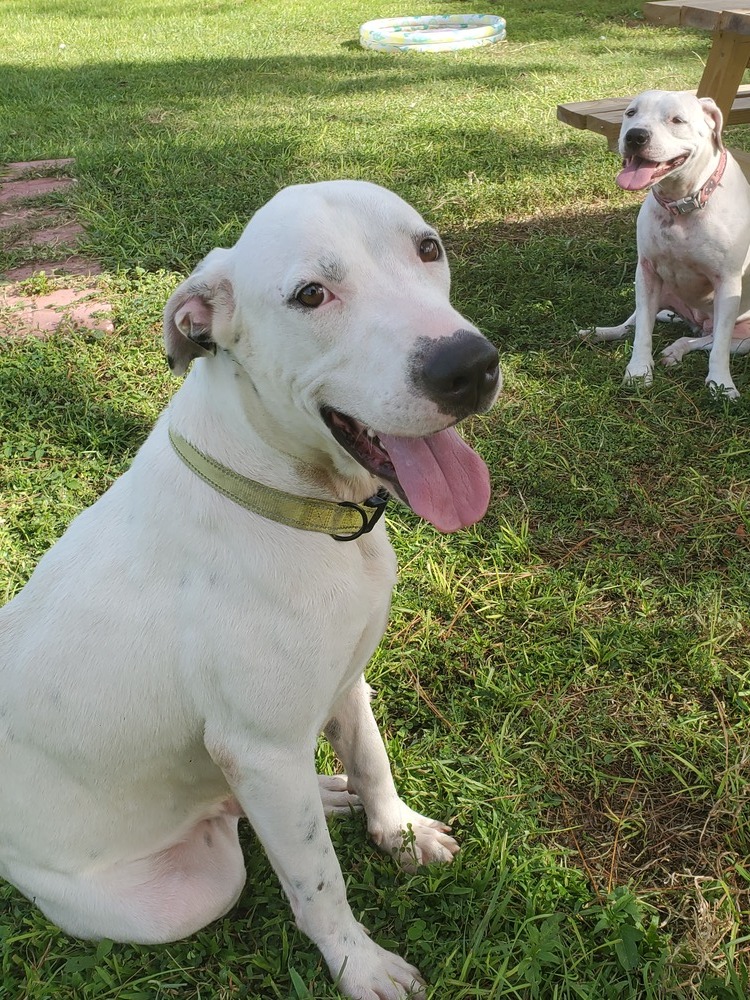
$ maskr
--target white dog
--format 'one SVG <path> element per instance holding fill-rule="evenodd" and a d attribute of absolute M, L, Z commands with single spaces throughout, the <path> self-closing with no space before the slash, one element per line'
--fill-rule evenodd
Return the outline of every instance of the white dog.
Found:
<path fill-rule="evenodd" d="M 653 367 L 652 336 L 655 320 L 678 317 L 688 323 L 699 336 L 677 340 L 662 352 L 662 363 L 676 365 L 689 350 L 710 349 L 707 385 L 733 399 L 739 396 L 730 373 L 729 354 L 750 352 L 750 186 L 737 162 L 722 145 L 722 114 L 713 100 L 682 92 L 646 91 L 635 98 L 625 112 L 618 146 L 624 162 L 616 182 L 625 190 L 651 189 L 639 212 L 637 228 L 636 310 L 622 325 L 580 332 L 594 340 L 621 340 L 635 326 L 633 353 L 625 375 L 626 381 L 641 380 L 651 383 Z"/>
<path fill-rule="evenodd" d="M 490 498 L 487 468 L 453 428 L 462 417 L 490 408 L 500 388 L 497 352 L 449 303 L 449 270 L 438 235 L 397 195 L 366 182 L 342 181 L 287 188 L 257 212 L 234 248 L 214 250 L 170 298 L 165 311 L 165 337 L 171 368 L 179 375 L 198 359 L 129 469 L 95 505 L 81 514 L 43 559 L 24 590 L 0 612 L 0 872 L 72 936 L 149 943 L 167 942 L 191 934 L 232 908 L 247 878 L 236 830 L 241 814 L 249 818 L 290 900 L 299 927 L 317 944 L 345 995 L 370 1000 L 424 995 L 418 970 L 374 943 L 352 914 L 323 815 L 362 803 L 373 841 L 406 865 L 451 860 L 458 847 L 445 826 L 410 810 L 396 792 L 362 672 L 384 629 L 396 569 L 376 494 L 384 485 L 444 532 L 481 519 Z M 318 780 L 314 765 L 316 738 L 324 728 L 350 776 Z"/>

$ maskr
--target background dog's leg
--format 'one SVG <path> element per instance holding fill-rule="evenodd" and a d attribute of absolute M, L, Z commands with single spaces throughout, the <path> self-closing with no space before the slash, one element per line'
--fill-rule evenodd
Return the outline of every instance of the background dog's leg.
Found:
<path fill-rule="evenodd" d="M 725 279 L 716 291 L 714 303 L 714 316 L 713 343 L 710 349 L 708 371 L 706 382 L 707 386 L 719 395 L 723 394 L 732 399 L 739 398 L 739 393 L 734 384 L 730 370 L 730 346 L 738 317 L 742 291 L 742 275 Z"/>
<path fill-rule="evenodd" d="M 680 338 L 671 344 L 661 352 L 661 360 L 664 365 L 671 367 L 681 362 L 684 356 L 692 351 L 701 350 L 709 350 L 713 343 L 713 333 L 702 337 L 692 338 L 688 337 Z"/>
<path fill-rule="evenodd" d="M 649 264 L 639 258 L 635 282 L 636 290 L 635 335 L 631 358 L 623 378 L 626 383 L 641 381 L 647 385 L 652 382 L 653 364 L 652 343 L 654 327 L 663 283 Z"/>
<path fill-rule="evenodd" d="M 400 799 L 394 784 L 386 751 L 370 706 L 371 690 L 362 677 L 336 706 L 334 715 L 325 728 L 325 732 L 348 773 L 350 790 L 356 792 L 364 807 L 367 817 L 369 834 L 379 847 L 397 858 L 404 869 L 412 870 L 419 864 L 434 862 L 449 862 L 458 850 L 458 843 L 449 835 L 450 827 L 413 811 Z"/>
<path fill-rule="evenodd" d="M 631 333 L 635 325 L 636 313 L 634 312 L 629 318 L 619 325 L 611 327 L 596 327 L 592 329 L 580 330 L 578 335 L 582 338 L 591 342 L 614 341 L 623 339 Z"/>

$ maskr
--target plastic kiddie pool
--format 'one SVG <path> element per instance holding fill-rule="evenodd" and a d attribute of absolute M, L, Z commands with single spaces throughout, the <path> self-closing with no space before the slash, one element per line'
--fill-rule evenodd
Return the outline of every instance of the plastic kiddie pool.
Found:
<path fill-rule="evenodd" d="M 360 44 L 365 48 L 386 52 L 413 51 L 435 53 L 489 45 L 504 40 L 506 36 L 506 22 L 501 16 L 487 14 L 448 14 L 371 20 L 360 26 Z"/>

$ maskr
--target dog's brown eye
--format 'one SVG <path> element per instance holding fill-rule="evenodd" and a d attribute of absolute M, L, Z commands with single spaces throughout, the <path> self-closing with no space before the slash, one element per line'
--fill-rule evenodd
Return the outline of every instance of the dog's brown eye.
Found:
<path fill-rule="evenodd" d="M 424 262 L 433 262 L 439 259 L 441 254 L 440 246 L 437 241 L 431 238 L 426 238 L 420 243 L 419 250 L 420 259 Z"/>
<path fill-rule="evenodd" d="M 316 283 L 312 283 L 302 288 L 297 294 L 295 299 L 301 304 L 309 308 L 316 308 L 322 305 L 325 299 L 325 290 L 322 285 Z"/>

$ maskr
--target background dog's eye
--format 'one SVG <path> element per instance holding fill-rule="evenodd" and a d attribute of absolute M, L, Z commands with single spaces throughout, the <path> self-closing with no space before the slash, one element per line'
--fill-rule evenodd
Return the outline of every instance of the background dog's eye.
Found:
<path fill-rule="evenodd" d="M 316 308 L 324 303 L 326 296 L 326 292 L 322 285 L 316 283 L 312 283 L 303 287 L 295 296 L 297 301 L 301 304 L 309 308 Z"/>
<path fill-rule="evenodd" d="M 636 113 L 634 108 L 628 108 L 625 113 L 625 117 L 632 118 L 635 114 Z"/>
<path fill-rule="evenodd" d="M 432 262 L 438 260 L 441 255 L 441 249 L 439 244 L 435 239 L 427 238 L 421 241 L 419 248 L 419 253 L 420 259 L 424 262 Z"/>

